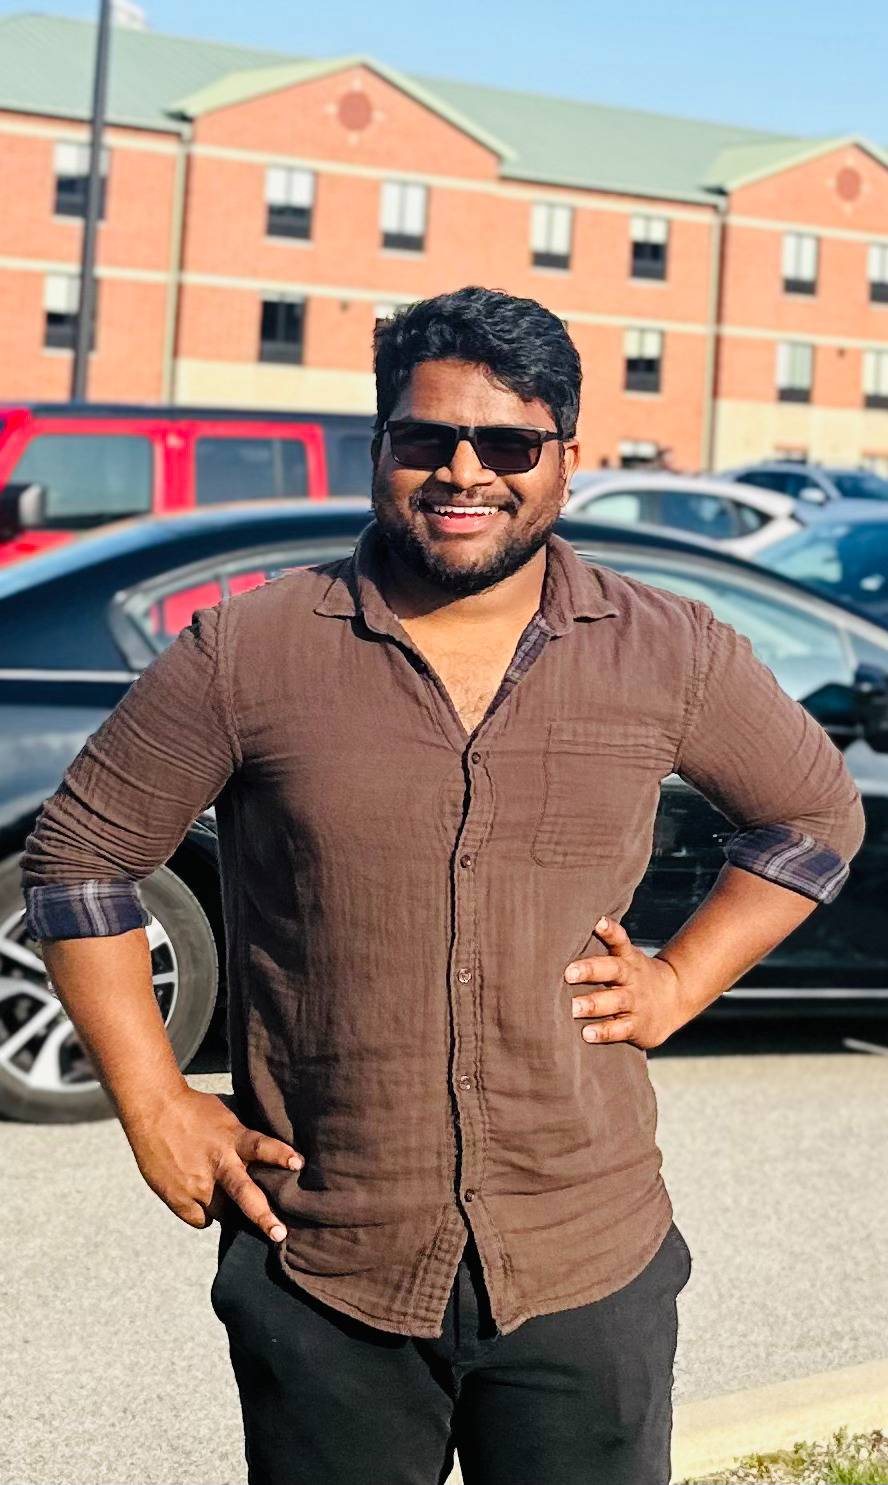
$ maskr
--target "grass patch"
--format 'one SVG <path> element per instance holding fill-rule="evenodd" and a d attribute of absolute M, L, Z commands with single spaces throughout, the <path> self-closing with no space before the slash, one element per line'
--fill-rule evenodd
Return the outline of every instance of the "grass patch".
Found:
<path fill-rule="evenodd" d="M 870 1433 L 849 1435 L 847 1429 L 841 1429 L 834 1434 L 828 1443 L 796 1443 L 791 1450 L 752 1454 L 742 1459 L 729 1471 L 707 1476 L 683 1485 L 751 1485 L 755 1482 L 768 1482 L 772 1485 L 790 1485 L 791 1481 L 806 1485 L 888 1485 L 888 1434 L 880 1430 Z"/>

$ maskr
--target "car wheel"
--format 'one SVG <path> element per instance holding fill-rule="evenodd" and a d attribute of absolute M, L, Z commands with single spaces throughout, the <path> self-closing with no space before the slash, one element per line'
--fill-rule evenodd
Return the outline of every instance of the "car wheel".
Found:
<path fill-rule="evenodd" d="M 0 1115 L 36 1123 L 73 1122 L 111 1117 L 113 1110 L 71 1022 L 50 987 L 39 946 L 26 933 L 18 856 L 0 864 Z M 147 926 L 155 994 L 179 1065 L 185 1068 L 203 1040 L 213 1014 L 218 986 L 218 960 L 212 929 L 195 895 L 168 867 L 161 867 L 140 883 L 140 896 L 152 919 Z"/>

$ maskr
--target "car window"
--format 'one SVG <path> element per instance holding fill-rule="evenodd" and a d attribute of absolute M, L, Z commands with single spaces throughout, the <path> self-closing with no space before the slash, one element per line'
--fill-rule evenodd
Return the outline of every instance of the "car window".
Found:
<path fill-rule="evenodd" d="M 771 518 L 769 514 L 748 504 L 737 502 L 732 502 L 738 534 L 747 535 L 761 529 Z"/>
<path fill-rule="evenodd" d="M 150 511 L 152 503 L 153 471 L 153 448 L 148 437 L 126 434 L 65 434 L 45 433 L 32 438 L 12 471 L 9 482 L 18 484 L 37 483 L 46 489 L 47 519 L 56 525 L 70 520 L 82 525 Z"/>
<path fill-rule="evenodd" d="M 297 546 L 259 550 L 213 561 L 170 574 L 129 594 L 122 608 L 127 624 L 120 632 L 121 643 L 127 648 L 127 628 L 140 641 L 130 658 L 137 667 L 146 662 L 142 652 L 160 653 L 190 623 L 194 609 L 212 606 L 232 595 L 248 591 L 299 567 L 336 560 L 348 555 L 355 544 L 347 542 L 318 544 L 305 542 Z"/>
<path fill-rule="evenodd" d="M 330 492 L 334 496 L 357 495 L 369 496 L 371 476 L 370 451 L 370 433 L 327 433 Z"/>
<path fill-rule="evenodd" d="M 777 542 L 760 555 L 763 564 L 784 575 L 814 587 L 831 597 L 869 607 L 877 598 L 882 604 L 888 594 L 888 523 L 859 524 L 837 521 L 830 521 Z"/>
<path fill-rule="evenodd" d="M 703 602 L 710 606 L 718 619 L 729 624 L 748 637 L 757 656 L 773 671 L 784 690 L 801 700 L 829 682 L 850 682 L 850 670 L 839 629 L 825 620 L 740 584 L 701 572 L 679 571 L 667 566 L 639 561 L 620 563 L 621 570 L 648 583 Z"/>
<path fill-rule="evenodd" d="M 751 470 L 737 474 L 733 478 L 738 482 L 781 493 L 787 493 L 787 478 L 782 472 L 767 470 Z"/>
<path fill-rule="evenodd" d="M 725 539 L 735 535 L 736 529 L 733 503 L 714 495 L 689 491 L 663 489 L 660 493 L 660 522 L 670 527 L 716 540 Z"/>
<path fill-rule="evenodd" d="M 581 507 L 581 513 L 596 520 L 621 524 L 632 524 L 639 521 L 655 519 L 655 510 L 651 498 L 640 492 L 616 492 L 591 499 Z M 645 506 L 648 514 L 644 514 Z"/>
<path fill-rule="evenodd" d="M 888 481 L 871 472 L 865 471 L 843 472 L 830 470 L 830 477 L 842 497 L 847 498 L 888 500 Z"/>
<path fill-rule="evenodd" d="M 198 436 L 195 447 L 196 471 L 196 504 L 204 505 L 261 499 L 303 497 L 307 495 L 307 466 L 304 442 L 298 438 Z"/>

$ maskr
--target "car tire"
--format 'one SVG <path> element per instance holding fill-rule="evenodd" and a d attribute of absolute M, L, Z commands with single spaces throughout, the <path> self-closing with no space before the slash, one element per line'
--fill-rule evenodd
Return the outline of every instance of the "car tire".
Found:
<path fill-rule="evenodd" d="M 0 1116 L 35 1123 L 64 1123 L 103 1119 L 113 1115 L 113 1106 L 96 1078 L 72 1025 L 49 986 L 39 946 L 25 933 L 23 896 L 20 879 L 20 858 L 16 856 L 0 864 Z M 148 932 L 155 992 L 179 1066 L 185 1069 L 202 1042 L 213 1015 L 219 984 L 218 957 L 212 929 L 197 897 L 169 867 L 163 866 L 139 883 L 140 898 L 151 917 Z"/>

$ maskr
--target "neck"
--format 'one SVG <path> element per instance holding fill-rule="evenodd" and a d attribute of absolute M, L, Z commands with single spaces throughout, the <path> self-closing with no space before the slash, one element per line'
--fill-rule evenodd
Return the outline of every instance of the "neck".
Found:
<path fill-rule="evenodd" d="M 540 549 L 516 572 L 480 592 L 462 597 L 454 597 L 414 572 L 391 550 L 387 551 L 384 585 L 384 595 L 389 606 L 401 621 L 432 617 L 443 625 L 456 626 L 527 621 L 540 606 L 546 570 L 546 546 Z"/>

